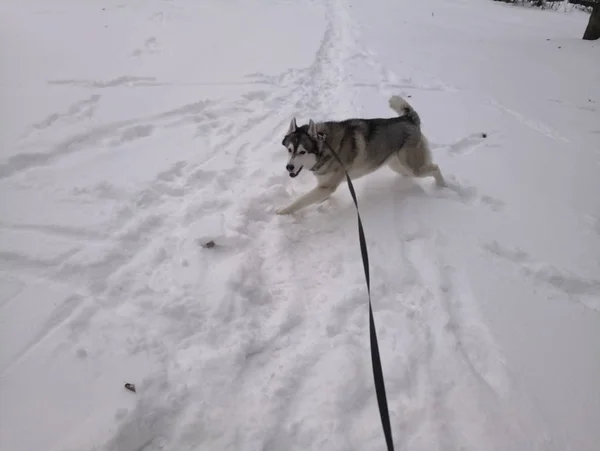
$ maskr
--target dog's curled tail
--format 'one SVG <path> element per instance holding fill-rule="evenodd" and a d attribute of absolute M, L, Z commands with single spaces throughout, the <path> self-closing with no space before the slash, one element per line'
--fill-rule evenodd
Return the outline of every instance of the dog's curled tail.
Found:
<path fill-rule="evenodd" d="M 390 108 L 396 112 L 400 116 L 405 116 L 418 127 L 421 123 L 420 117 L 417 112 L 413 108 L 406 100 L 401 97 L 397 95 L 392 95 L 389 100 L 389 104 Z"/>

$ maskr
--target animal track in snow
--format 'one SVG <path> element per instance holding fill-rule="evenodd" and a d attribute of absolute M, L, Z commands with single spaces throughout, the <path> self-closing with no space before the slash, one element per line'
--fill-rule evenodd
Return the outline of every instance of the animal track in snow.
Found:
<path fill-rule="evenodd" d="M 486 204 L 494 211 L 498 211 L 502 210 L 505 206 L 505 202 L 501 200 L 488 195 L 483 195 L 480 199 L 482 203 Z"/>
<path fill-rule="evenodd" d="M 463 182 L 459 182 L 453 175 L 445 175 L 447 185 L 445 189 L 435 191 L 435 196 L 441 198 L 446 198 L 451 199 L 456 195 L 460 201 L 466 204 L 475 204 L 480 203 L 496 212 L 501 211 L 505 206 L 505 202 L 490 195 L 479 195 L 476 187 L 467 185 Z"/>
<path fill-rule="evenodd" d="M 46 166 L 65 156 L 90 147 L 111 136 L 128 122 L 102 126 L 91 130 L 74 135 L 56 144 L 48 152 L 24 153 L 18 154 L 9 158 L 6 163 L 0 164 L 0 179 L 9 177 L 22 171 L 37 167 Z"/>
<path fill-rule="evenodd" d="M 110 284 L 106 281 L 122 271 L 126 273 L 136 266 L 134 256 L 156 240 L 137 227 L 143 212 L 156 211 L 157 215 L 152 216 L 144 228 L 155 231 L 150 235 L 162 236 L 156 229 L 166 227 L 170 217 L 175 221 L 182 219 L 188 224 L 198 217 L 187 212 L 198 211 L 196 203 L 188 203 L 172 202 L 173 197 L 182 197 L 196 189 L 199 181 L 206 184 L 209 189 L 229 172 L 243 170 L 244 164 L 225 165 L 218 178 L 209 166 L 215 152 L 220 156 L 222 165 L 224 156 L 231 152 L 216 152 L 234 147 L 236 138 L 243 141 L 245 132 L 266 121 L 269 115 L 245 107 L 257 97 L 252 95 L 247 98 L 243 97 L 232 103 L 196 102 L 154 116 L 153 121 L 183 124 L 189 122 L 200 124 L 204 121 L 214 121 L 218 127 L 211 128 L 211 151 L 200 161 L 193 163 L 179 161 L 168 170 L 158 174 L 153 182 L 133 197 L 129 194 L 121 191 L 106 183 L 97 185 L 92 189 L 78 189 L 77 194 L 94 196 L 126 203 L 113 215 L 112 223 L 105 225 L 113 238 L 97 245 L 94 252 L 98 257 L 90 261 L 85 252 L 75 255 L 62 265 L 59 276 L 64 280 L 73 278 L 70 274 L 78 274 L 74 279 L 88 284 L 91 291 L 96 296 L 103 295 Z M 154 130 L 154 126 L 141 124 L 137 121 L 128 121 L 111 128 L 107 135 L 113 136 L 116 144 L 146 136 Z M 214 210 L 222 211 L 225 206 L 214 197 L 207 196 L 200 212 L 205 215 Z M 140 242 L 134 238 L 138 235 L 146 244 L 140 249 Z M 239 114 L 246 118 L 246 124 L 240 123 Z M 239 158 L 240 154 L 231 153 L 232 160 Z M 125 232 L 133 226 L 134 234 Z M 240 144 L 241 155 L 245 153 Z M 224 117 L 229 121 L 217 120 Z M 124 286 L 124 293 L 130 289 Z M 258 96 L 264 98 L 264 93 Z"/>
<path fill-rule="evenodd" d="M 61 79 L 48 81 L 48 84 L 53 85 L 66 85 L 83 87 L 88 88 L 107 88 L 123 86 L 135 87 L 136 86 L 154 86 L 158 84 L 155 77 L 122 76 L 121 76 L 107 81 L 90 80 L 82 79 Z"/>
<path fill-rule="evenodd" d="M 71 238 L 77 238 L 90 241 L 106 239 L 106 235 L 102 233 L 98 233 L 88 229 L 71 226 L 58 225 L 28 224 L 0 224 L 0 227 L 8 229 L 17 230 L 32 231 L 52 236 L 52 235 L 60 237 Z"/>
<path fill-rule="evenodd" d="M 96 106 L 102 96 L 95 94 L 87 98 L 74 103 L 65 112 L 59 113 L 53 113 L 41 121 L 32 125 L 32 128 L 36 130 L 42 130 L 61 122 L 73 122 L 90 117 L 94 114 Z"/>
<path fill-rule="evenodd" d="M 453 156 L 460 155 L 464 155 L 470 153 L 482 145 L 483 142 L 490 138 L 490 134 L 480 133 L 473 133 L 464 137 L 453 143 L 449 144 L 437 144 L 431 143 L 433 148 L 445 149 L 449 155 Z M 493 145 L 486 144 L 487 148 Z"/>
<path fill-rule="evenodd" d="M 523 274 L 549 286 L 593 310 L 600 312 L 600 280 L 584 278 L 546 263 L 535 262 L 526 251 L 518 249 L 512 249 L 505 247 L 495 241 L 483 245 L 484 249 L 496 256 L 517 265 Z"/>
<path fill-rule="evenodd" d="M 80 307 L 84 299 L 79 295 L 75 294 L 66 298 L 61 304 L 54 308 L 51 314 L 33 337 L 19 352 L 6 362 L 3 368 L 0 368 L 0 374 L 7 370 L 25 356 L 40 343 L 63 325 L 67 323 L 74 315 Z"/>
<path fill-rule="evenodd" d="M 153 54 L 158 52 L 159 47 L 158 42 L 156 38 L 152 36 L 145 40 L 143 45 L 139 48 L 135 49 L 131 54 L 132 57 L 140 57 L 146 54 Z"/>
<path fill-rule="evenodd" d="M 112 146 L 117 146 L 122 144 L 140 139 L 145 138 L 151 135 L 155 127 L 152 125 L 136 125 L 123 130 L 119 138 L 113 140 L 111 143 Z"/>
<path fill-rule="evenodd" d="M 376 54 L 368 48 L 357 53 L 355 57 L 365 60 L 376 73 L 377 83 L 363 82 L 352 83 L 351 86 L 362 87 L 371 87 L 378 88 L 380 92 L 396 91 L 401 90 L 429 91 L 452 92 L 458 92 L 457 88 L 447 83 L 424 74 L 416 73 L 413 70 L 413 75 L 401 78 L 378 60 Z"/>
<path fill-rule="evenodd" d="M 218 116 L 218 111 L 210 112 L 209 108 L 219 104 L 215 101 L 201 100 L 161 113 L 147 117 L 110 123 L 72 135 L 55 144 L 48 150 L 44 152 L 34 152 L 30 153 L 22 152 L 7 159 L 5 163 L 0 163 L 0 179 L 9 177 L 26 170 L 47 166 L 58 160 L 73 154 L 99 146 L 104 143 L 114 146 L 127 142 L 147 137 L 159 126 L 166 128 L 186 125 L 192 123 L 197 124 L 201 127 L 203 123 Z"/>
<path fill-rule="evenodd" d="M 488 101 L 489 105 L 498 110 L 511 116 L 512 116 L 524 125 L 539 133 L 543 134 L 552 139 L 562 141 L 566 143 L 570 143 L 570 140 L 564 137 L 547 125 L 534 119 L 527 117 L 521 113 L 511 109 L 494 99 Z"/>
<path fill-rule="evenodd" d="M 594 106 L 596 102 L 595 102 L 590 99 L 589 98 L 587 104 L 582 104 L 584 105 L 565 102 L 561 100 L 555 99 L 548 99 L 549 102 L 557 103 L 562 105 L 566 105 L 580 110 L 595 113 L 599 110 Z"/>
<path fill-rule="evenodd" d="M 450 145 L 448 152 L 453 155 L 457 155 L 466 154 L 476 149 L 487 138 L 481 133 L 475 133 L 471 135 L 462 139 L 457 142 Z"/>
<path fill-rule="evenodd" d="M 592 217 L 590 219 L 592 223 L 592 230 L 597 234 L 600 236 L 600 218 L 596 218 Z"/>
<path fill-rule="evenodd" d="M 11 300 L 15 298 L 26 286 L 22 281 L 15 277 L 8 276 L 0 274 L 0 309 L 5 306 L 9 304 Z"/>
<path fill-rule="evenodd" d="M 111 200 L 120 200 L 125 198 L 125 193 L 118 189 L 113 185 L 106 181 L 102 181 L 92 186 L 71 188 L 70 193 L 75 196 L 88 197 L 90 202 L 98 199 Z"/>

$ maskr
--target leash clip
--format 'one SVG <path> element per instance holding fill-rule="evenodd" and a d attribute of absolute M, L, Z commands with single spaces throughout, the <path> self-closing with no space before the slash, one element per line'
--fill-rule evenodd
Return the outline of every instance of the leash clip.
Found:
<path fill-rule="evenodd" d="M 326 137 L 326 134 L 323 132 L 317 132 L 317 139 L 321 141 L 325 141 Z"/>

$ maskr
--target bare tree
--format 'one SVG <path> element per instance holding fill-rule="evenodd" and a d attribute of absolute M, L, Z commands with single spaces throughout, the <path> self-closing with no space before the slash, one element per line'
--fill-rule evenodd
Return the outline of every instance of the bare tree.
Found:
<path fill-rule="evenodd" d="M 596 40 L 600 38 L 600 0 L 596 0 L 593 6 L 589 21 L 583 36 L 583 40 Z"/>

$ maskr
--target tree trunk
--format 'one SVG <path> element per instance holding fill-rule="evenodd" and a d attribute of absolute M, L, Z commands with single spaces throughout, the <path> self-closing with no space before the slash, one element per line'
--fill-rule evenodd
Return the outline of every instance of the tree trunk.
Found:
<path fill-rule="evenodd" d="M 589 22 L 583 36 L 583 40 L 596 40 L 600 38 L 600 2 L 597 2 L 593 7 L 590 17 Z"/>

